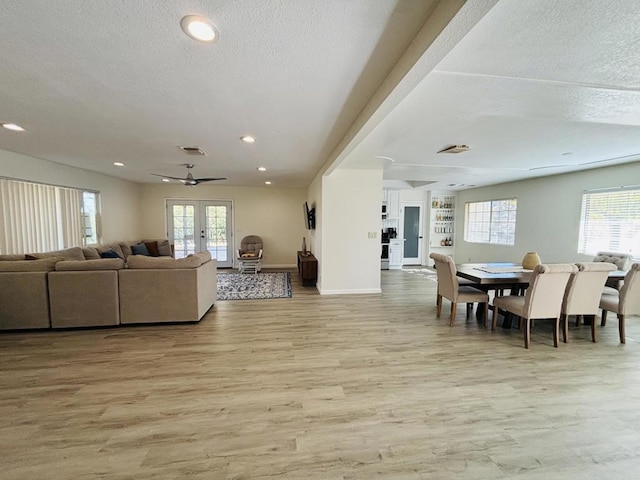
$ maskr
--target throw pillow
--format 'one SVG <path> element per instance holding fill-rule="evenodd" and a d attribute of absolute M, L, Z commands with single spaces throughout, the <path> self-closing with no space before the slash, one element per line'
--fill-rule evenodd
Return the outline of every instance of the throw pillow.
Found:
<path fill-rule="evenodd" d="M 109 251 L 102 252 L 100 253 L 100 257 L 103 258 L 122 258 L 113 250 L 107 250 Z"/>
<path fill-rule="evenodd" d="M 149 251 L 147 247 L 144 243 L 136 245 L 131 245 L 132 256 L 133 255 L 138 255 L 151 256 Z"/>
<path fill-rule="evenodd" d="M 146 247 L 150 256 L 156 257 L 160 256 L 158 245 L 158 241 L 154 241 L 150 242 L 143 242 Z"/>
<path fill-rule="evenodd" d="M 25 260 L 38 260 L 38 258 L 34 256 L 29 254 L 25 254 L 24 259 Z"/>

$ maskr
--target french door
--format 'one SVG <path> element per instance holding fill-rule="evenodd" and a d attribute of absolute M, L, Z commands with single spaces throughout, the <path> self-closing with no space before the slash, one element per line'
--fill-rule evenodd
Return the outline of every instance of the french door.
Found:
<path fill-rule="evenodd" d="M 423 222 L 422 218 L 423 202 L 403 202 L 401 206 L 401 225 L 400 234 L 404 242 L 403 265 L 422 265 L 423 252 Z"/>
<path fill-rule="evenodd" d="M 167 215 L 168 237 L 173 244 L 176 258 L 182 258 L 192 253 L 208 250 L 212 257 L 218 261 L 218 267 L 232 267 L 234 258 L 232 231 L 232 206 L 230 201 L 167 200 Z"/>

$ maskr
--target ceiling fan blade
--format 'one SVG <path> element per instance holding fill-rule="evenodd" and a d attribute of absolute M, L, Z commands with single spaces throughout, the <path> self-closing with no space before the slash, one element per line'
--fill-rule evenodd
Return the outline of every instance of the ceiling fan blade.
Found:
<path fill-rule="evenodd" d="M 225 180 L 228 178 L 224 177 L 221 177 L 217 178 L 199 178 L 195 179 L 197 183 L 198 182 L 205 182 L 221 180 Z"/>
<path fill-rule="evenodd" d="M 151 175 L 158 176 L 164 178 L 172 179 L 175 180 L 182 181 L 185 179 L 180 177 L 176 177 L 170 176 L 157 174 L 151 173 Z"/>

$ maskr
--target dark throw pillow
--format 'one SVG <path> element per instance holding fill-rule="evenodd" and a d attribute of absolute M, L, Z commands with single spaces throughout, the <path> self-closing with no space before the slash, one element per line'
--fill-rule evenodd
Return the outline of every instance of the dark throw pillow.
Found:
<path fill-rule="evenodd" d="M 147 246 L 143 243 L 135 245 L 131 245 L 132 256 L 133 255 L 138 255 L 151 256 Z"/>
<path fill-rule="evenodd" d="M 109 251 L 102 252 L 100 253 L 100 257 L 103 258 L 122 258 L 113 250 L 107 250 Z"/>
<path fill-rule="evenodd" d="M 32 255 L 26 254 L 24 259 L 27 260 L 38 260 L 38 258 Z"/>
<path fill-rule="evenodd" d="M 148 251 L 148 255 L 155 257 L 161 256 L 160 255 L 157 241 L 152 241 L 154 242 L 143 242 L 146 247 Z"/>

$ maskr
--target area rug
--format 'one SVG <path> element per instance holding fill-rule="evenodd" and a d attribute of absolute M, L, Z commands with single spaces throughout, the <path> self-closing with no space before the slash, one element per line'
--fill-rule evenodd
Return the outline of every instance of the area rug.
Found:
<path fill-rule="evenodd" d="M 217 296 L 218 300 L 248 300 L 259 299 L 290 298 L 292 294 L 291 287 L 290 272 L 270 272 L 268 273 L 247 274 L 231 273 L 218 273 L 217 282 Z"/>
<path fill-rule="evenodd" d="M 402 271 L 412 274 L 422 276 L 434 282 L 437 282 L 437 275 L 435 271 L 431 269 L 427 268 L 403 268 Z"/>

